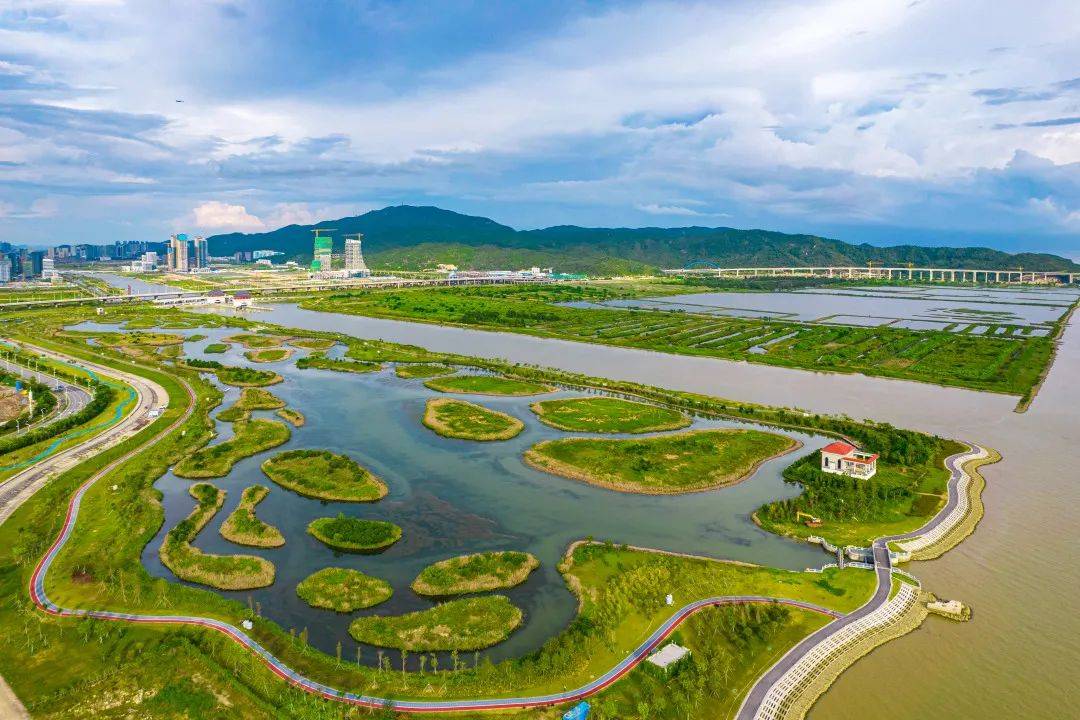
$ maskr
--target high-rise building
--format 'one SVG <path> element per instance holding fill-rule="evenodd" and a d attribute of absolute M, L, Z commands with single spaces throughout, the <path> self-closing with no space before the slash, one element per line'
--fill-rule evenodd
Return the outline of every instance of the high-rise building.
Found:
<path fill-rule="evenodd" d="M 11 281 L 11 275 L 12 263 L 8 255 L 0 255 L 0 283 L 6 283 Z"/>
<path fill-rule="evenodd" d="M 196 268 L 205 268 L 209 266 L 208 244 L 206 238 L 201 236 L 196 236 L 193 241 L 192 245 L 193 251 L 191 258 L 191 267 Z"/>
<path fill-rule="evenodd" d="M 178 233 L 170 237 L 170 258 L 169 269 L 178 272 L 187 272 L 191 266 L 189 256 L 189 240 L 186 233 Z"/>
<path fill-rule="evenodd" d="M 365 263 L 362 252 L 362 243 L 363 235 L 359 233 L 352 235 L 346 235 L 345 240 L 344 259 L 345 269 L 349 274 L 364 275 L 369 274 L 369 270 Z"/>
<path fill-rule="evenodd" d="M 53 280 L 59 277 L 55 269 L 55 259 L 46 257 L 42 259 L 42 267 L 41 278 L 47 280 Z"/>
<path fill-rule="evenodd" d="M 23 271 L 24 277 L 29 276 L 39 277 L 43 274 L 44 262 L 46 255 L 46 251 L 33 251 L 29 253 L 29 260 Z"/>
<path fill-rule="evenodd" d="M 331 229 L 320 229 L 312 230 L 315 235 L 314 239 L 313 258 L 311 270 L 315 272 L 325 272 L 332 270 L 332 237 L 328 235 L 320 235 L 321 232 L 331 232 Z"/>

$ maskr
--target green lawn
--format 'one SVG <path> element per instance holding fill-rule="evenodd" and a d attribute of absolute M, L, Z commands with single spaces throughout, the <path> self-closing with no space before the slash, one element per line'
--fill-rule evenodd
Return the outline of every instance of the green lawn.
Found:
<path fill-rule="evenodd" d="M 749 476 L 760 463 L 796 448 L 797 442 L 786 436 L 754 430 L 702 430 L 640 439 L 616 439 L 570 438 L 541 442 L 526 451 L 524 458 L 527 464 L 537 469 L 613 490 L 652 494 L 682 493 L 711 489 L 734 483 Z"/>
<path fill-rule="evenodd" d="M 240 504 L 226 519 L 220 529 L 220 533 L 225 539 L 238 544 L 259 547 L 279 547 L 285 545 L 285 539 L 279 530 L 256 517 L 255 508 L 270 492 L 268 487 L 256 485 L 246 488 L 243 492 Z"/>
<path fill-rule="evenodd" d="M 522 584 L 539 565 L 539 561 L 531 554 L 517 551 L 497 551 L 460 556 L 441 561 L 426 567 L 410 585 L 417 594 L 432 596 L 446 596 L 510 588 Z"/>
<path fill-rule="evenodd" d="M 275 572 L 273 564 L 261 557 L 242 555 L 219 555 L 207 554 L 190 544 L 221 507 L 225 498 L 225 491 L 207 483 L 197 483 L 190 488 L 190 493 L 197 503 L 191 514 L 169 531 L 159 550 L 159 556 L 163 564 L 178 577 L 185 580 L 227 590 L 240 590 L 264 587 L 273 583 Z"/>
<path fill-rule="evenodd" d="M 616 433 L 643 433 L 679 429 L 691 425 L 691 419 L 677 411 L 649 404 L 608 397 L 585 397 L 562 400 L 549 400 L 533 403 L 530 409 L 546 424 L 565 431 Z"/>
<path fill-rule="evenodd" d="M 218 354 L 225 353 L 228 349 L 228 344 L 224 343 L 211 343 L 204 346 L 203 352 L 207 354 Z"/>
<path fill-rule="evenodd" d="M 420 378 L 428 378 L 451 374 L 455 372 L 454 368 L 447 365 L 423 363 L 409 363 L 407 364 L 399 364 L 395 367 L 395 371 L 398 377 L 407 379 Z"/>
<path fill-rule="evenodd" d="M 242 459 L 288 442 L 291 434 L 288 426 L 280 422 L 261 419 L 234 422 L 235 436 L 226 441 L 200 449 L 184 459 L 174 467 L 174 472 L 178 477 L 193 478 L 222 477 L 228 474 L 235 463 Z"/>
<path fill-rule="evenodd" d="M 379 604 L 389 599 L 393 592 L 390 584 L 383 580 L 372 577 L 353 569 L 329 567 L 318 571 L 309 576 L 297 585 L 297 595 L 311 606 L 347 613 Z"/>
<path fill-rule="evenodd" d="M 317 539 L 336 550 L 351 552 L 363 552 L 380 551 L 400 540 L 402 532 L 400 527 L 385 521 L 358 519 L 340 514 L 336 517 L 326 517 L 313 520 L 308 526 L 308 532 Z"/>
<path fill-rule="evenodd" d="M 301 495 L 329 501 L 370 502 L 380 499 L 387 494 L 387 487 L 379 478 L 347 456 L 316 450 L 293 450 L 280 453 L 262 463 L 262 470 L 276 483 Z"/>
<path fill-rule="evenodd" d="M 244 353 L 245 357 L 252 362 L 264 363 L 275 362 L 287 359 L 291 356 L 292 350 L 288 348 L 269 348 L 265 349 L 250 350 Z"/>
<path fill-rule="evenodd" d="M 458 376 L 437 378 L 429 380 L 424 383 L 428 388 L 441 392 L 452 393 L 517 396 L 535 395 L 550 392 L 555 388 L 548 385 L 491 375 L 460 375 Z"/>
<path fill-rule="evenodd" d="M 428 399 L 422 424 L 443 437 L 479 441 L 497 441 L 510 439 L 518 435 L 524 428 L 524 424 L 515 417 L 466 401 L 443 398 Z"/>
<path fill-rule="evenodd" d="M 349 632 L 358 641 L 382 647 L 396 648 L 411 651 L 467 651 L 483 649 L 503 641 L 522 623 L 523 613 L 504 596 L 495 595 L 455 600 L 437 605 L 433 608 L 397 616 L 382 616 L 376 615 L 358 618 L 350 625 Z"/>

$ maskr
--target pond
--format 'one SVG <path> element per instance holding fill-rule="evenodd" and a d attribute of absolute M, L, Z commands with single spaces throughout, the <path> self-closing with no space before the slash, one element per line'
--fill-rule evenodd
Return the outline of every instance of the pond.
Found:
<path fill-rule="evenodd" d="M 813 289 L 788 292 L 720 292 L 606 301 L 602 303 L 575 302 L 565 304 L 574 307 L 613 307 L 672 311 L 759 319 L 766 318 L 796 321 L 872 326 L 891 325 L 913 329 L 946 329 L 976 333 L 984 333 L 987 323 L 1014 325 L 1031 329 L 1030 335 L 1044 335 L 1049 324 L 1059 319 L 1080 294 L 1076 288 L 1035 288 L 1013 289 L 986 288 L 880 287 L 873 288 Z M 985 324 L 975 328 L 969 326 L 980 322 Z"/>
<path fill-rule="evenodd" d="M 396 614 L 429 607 L 433 603 L 414 594 L 407 586 L 425 566 L 448 557 L 477 551 L 510 549 L 531 552 L 541 560 L 541 568 L 524 584 L 506 593 L 526 614 L 526 622 L 508 641 L 488 651 L 493 660 L 528 653 L 565 627 L 576 613 L 576 601 L 555 568 L 570 542 L 586 537 L 799 570 L 829 561 L 818 548 L 767 534 L 754 525 L 748 516 L 765 501 L 796 495 L 798 488 L 783 481 L 780 473 L 791 461 L 829 442 L 826 437 L 786 432 L 806 444 L 799 452 L 765 463 L 749 480 L 725 489 L 679 496 L 650 496 L 612 492 L 531 469 L 520 460 L 523 452 L 535 442 L 570 435 L 541 424 L 527 406 L 538 398 L 578 397 L 583 393 L 562 391 L 535 397 L 460 396 L 522 419 L 526 427 L 520 436 L 506 442 L 482 443 L 442 438 L 420 423 L 426 400 L 443 394 L 426 389 L 420 380 L 400 380 L 391 368 L 363 375 L 296 369 L 293 361 L 251 364 L 243 356 L 243 347 L 234 344 L 225 354 L 203 355 L 204 346 L 236 332 L 235 328 L 169 331 L 208 336 L 205 340 L 184 343 L 189 357 L 210 357 L 228 365 L 254 366 L 278 371 L 286 380 L 268 389 L 305 414 L 308 424 L 294 429 L 288 444 L 239 462 L 227 477 L 208 480 L 229 493 L 224 507 L 193 543 L 207 553 L 250 553 L 269 558 L 277 568 L 276 583 L 265 589 L 221 594 L 260 603 L 263 613 L 286 628 L 308 629 L 311 643 L 332 655 L 339 640 L 353 658 L 356 644 L 346 633 L 350 620 L 364 614 Z M 279 451 L 304 448 L 325 449 L 348 455 L 381 477 L 389 487 L 389 495 L 377 503 L 330 503 L 304 498 L 275 485 L 260 471 L 261 462 Z M 396 594 L 386 603 L 348 616 L 310 607 L 295 595 L 295 586 L 309 574 L 329 565 L 354 568 L 390 582 Z M 403 528 L 403 539 L 380 555 L 337 554 L 304 531 L 313 518 L 340 514 L 395 522 Z M 259 517 L 282 531 L 287 545 L 277 549 L 245 548 L 222 539 L 217 529 L 239 502 L 244 488 L 259 482 L 272 490 L 256 510 Z M 195 504 L 187 491 L 194 482 L 167 473 L 154 486 L 163 493 L 165 524 L 142 554 L 150 573 L 176 580 L 157 557 L 164 534 L 189 513 Z M 749 424 L 696 418 L 694 428 L 757 427 Z M 116 331 L 118 326 L 85 323 L 73 329 Z M 218 442 L 232 436 L 231 424 L 217 422 Z M 229 407 L 240 391 L 226 387 L 223 407 Z M 374 661 L 375 649 L 365 648 L 362 655 Z M 269 411 L 252 413 L 254 417 L 275 417 Z"/>

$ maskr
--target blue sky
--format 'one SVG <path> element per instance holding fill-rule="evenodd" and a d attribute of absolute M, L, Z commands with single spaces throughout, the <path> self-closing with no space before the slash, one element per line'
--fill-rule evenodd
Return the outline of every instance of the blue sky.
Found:
<path fill-rule="evenodd" d="M 1071 1 L 881 0 L 677 2 L 287 2 L 250 0 L 168 3 L 155 0 L 0 1 L 0 240 L 33 244 L 161 238 L 180 230 L 205 233 L 265 229 L 358 213 L 393 203 L 432 204 L 527 228 L 560 224 L 760 227 L 883 244 L 983 244 L 1010 250 L 1047 250 L 1080 259 L 1080 3 Z"/>

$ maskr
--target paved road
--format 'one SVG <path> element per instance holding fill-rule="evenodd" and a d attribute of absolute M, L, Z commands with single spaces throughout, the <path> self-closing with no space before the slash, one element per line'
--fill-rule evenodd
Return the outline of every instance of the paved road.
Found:
<path fill-rule="evenodd" d="M 774 684 L 789 670 L 796 665 L 816 647 L 845 627 L 872 613 L 888 601 L 892 583 L 891 573 L 892 569 L 887 546 L 889 542 L 916 537 L 932 530 L 943 522 L 959 501 L 960 494 L 959 483 L 965 474 L 962 467 L 965 462 L 981 453 L 981 448 L 969 445 L 968 449 L 947 458 L 944 464 L 951 474 L 947 484 L 948 500 L 943 509 L 919 529 L 903 534 L 879 538 L 872 543 L 877 584 L 874 595 L 857 610 L 811 634 L 781 658 L 772 668 L 759 678 L 744 700 L 737 715 L 737 720 L 754 720 L 767 694 Z"/>
<path fill-rule="evenodd" d="M 50 387 L 57 396 L 59 409 L 57 413 L 40 418 L 30 425 L 23 429 L 23 432 L 43 424 L 60 420 L 79 411 L 90 401 L 91 397 L 87 390 L 64 380 L 46 373 L 28 369 L 24 366 L 0 359 L 0 367 L 9 372 L 24 377 L 28 376 Z"/>

